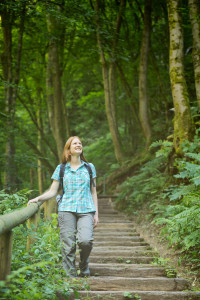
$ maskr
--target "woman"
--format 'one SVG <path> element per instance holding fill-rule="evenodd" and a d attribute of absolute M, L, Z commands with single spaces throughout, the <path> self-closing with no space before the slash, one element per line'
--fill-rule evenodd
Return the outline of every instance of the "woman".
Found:
<path fill-rule="evenodd" d="M 80 276 L 89 276 L 90 273 L 88 265 L 89 261 L 89 256 L 92 249 L 93 239 L 93 230 L 98 224 L 98 203 L 96 190 L 95 186 L 90 185 L 90 178 L 89 173 L 85 165 L 87 162 L 83 154 L 83 149 L 81 141 L 79 137 L 75 136 L 69 138 L 64 147 L 62 163 L 66 163 L 63 179 L 64 194 L 58 208 L 58 220 L 60 231 L 61 248 L 63 260 L 63 266 L 65 271 L 68 276 L 73 277 L 77 276 L 75 265 L 76 239 L 76 235 L 80 251 L 80 261 L 79 265 L 80 269 Z M 60 165 L 58 165 L 52 176 L 53 182 L 50 188 L 50 190 L 39 196 L 29 201 L 28 204 L 48 200 L 53 197 L 55 197 L 59 189 L 60 181 Z M 92 170 L 92 178 L 96 184 L 96 174 L 95 167 L 90 162 L 90 166 Z"/>

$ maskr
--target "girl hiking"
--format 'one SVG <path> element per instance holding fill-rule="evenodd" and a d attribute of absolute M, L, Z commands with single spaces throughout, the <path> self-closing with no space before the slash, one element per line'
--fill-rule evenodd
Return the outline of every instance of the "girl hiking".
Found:
<path fill-rule="evenodd" d="M 88 266 L 90 253 L 92 249 L 93 241 L 93 230 L 98 224 L 98 203 L 96 189 L 96 171 L 94 165 L 87 162 L 83 154 L 83 149 L 80 137 L 74 136 L 68 139 L 64 148 L 62 160 L 62 164 L 58 165 L 52 176 L 53 181 L 49 191 L 29 201 L 28 204 L 48 200 L 56 196 L 61 182 L 63 179 L 63 194 L 58 206 L 58 222 L 60 230 L 61 249 L 64 269 L 67 275 L 71 277 L 76 277 L 77 273 L 75 265 L 75 260 L 76 244 L 78 244 L 80 251 L 80 261 L 79 265 L 81 277 L 90 276 L 89 266 Z M 59 175 L 62 173 L 61 166 L 63 169 L 63 178 Z"/>

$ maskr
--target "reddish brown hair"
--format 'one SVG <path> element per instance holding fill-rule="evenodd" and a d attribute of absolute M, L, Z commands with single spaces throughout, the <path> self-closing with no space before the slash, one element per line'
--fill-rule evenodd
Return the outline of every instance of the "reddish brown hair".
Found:
<path fill-rule="evenodd" d="M 72 141 L 76 138 L 80 140 L 81 141 L 79 137 L 77 136 L 73 136 L 69 138 L 66 143 L 64 147 L 62 158 L 62 163 L 67 163 L 71 161 L 71 154 L 70 149 Z M 80 156 L 81 160 L 85 161 L 86 163 L 87 161 L 84 156 L 83 153 L 83 149 L 82 152 Z"/>

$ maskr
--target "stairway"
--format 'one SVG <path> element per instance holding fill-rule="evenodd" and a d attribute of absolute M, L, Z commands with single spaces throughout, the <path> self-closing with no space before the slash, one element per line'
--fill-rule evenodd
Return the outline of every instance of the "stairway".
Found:
<path fill-rule="evenodd" d="M 99 198 L 99 207 L 100 223 L 94 234 L 94 246 L 90 258 L 90 265 L 91 277 L 86 280 L 90 287 L 90 291 L 79 291 L 79 299 L 89 299 L 93 300 L 100 299 L 114 299 L 120 300 L 125 299 L 158 300 L 195 300 L 200 299 L 200 292 L 186 291 L 191 288 L 190 282 L 181 278 L 168 278 L 166 268 L 156 266 L 151 264 L 156 254 L 134 229 L 132 224 L 127 217 L 114 210 L 112 203 L 108 198 Z"/>

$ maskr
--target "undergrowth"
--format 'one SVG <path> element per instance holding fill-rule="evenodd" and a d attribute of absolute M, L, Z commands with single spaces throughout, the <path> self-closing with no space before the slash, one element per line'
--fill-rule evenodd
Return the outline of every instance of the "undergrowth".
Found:
<path fill-rule="evenodd" d="M 119 187 L 119 196 L 116 202 L 116 206 L 126 212 L 130 215 L 134 214 L 138 214 L 140 209 L 145 202 L 149 209 L 148 213 L 155 224 L 161 228 L 161 233 L 168 241 L 169 245 L 181 251 L 184 263 L 188 263 L 193 270 L 198 275 L 200 268 L 200 187 L 200 159 L 199 148 L 200 140 L 199 135 L 200 129 L 197 129 L 193 142 L 186 142 L 181 145 L 184 153 L 183 157 L 175 158 L 173 166 L 177 173 L 171 177 L 168 172 L 169 166 L 169 156 L 172 152 L 173 146 L 171 142 L 167 141 L 161 141 L 151 144 L 151 150 L 158 148 L 153 158 L 141 167 L 140 171 L 121 185 Z"/>
<path fill-rule="evenodd" d="M 60 247 L 59 234 L 57 224 L 57 214 L 51 214 L 52 220 L 50 221 L 46 221 L 41 218 L 36 232 L 34 226 L 30 229 L 27 229 L 26 225 L 22 224 L 13 229 L 13 243 L 11 275 L 7 276 L 7 281 L 0 281 L 0 299 L 4 300 L 41 299 L 45 300 L 48 299 L 59 299 L 58 296 L 59 290 L 66 300 L 72 293 L 78 300 L 78 294 L 77 290 L 84 289 L 88 289 L 87 282 L 83 279 L 68 279 L 62 268 L 62 263 Z M 34 242 L 29 250 L 26 249 L 27 235 L 31 235 L 34 239 Z M 9 196 L 7 196 L 7 201 L 3 202 L 4 211 L 7 211 L 7 206 L 9 206 Z M 12 203 L 16 196 L 10 196 Z M 26 195 L 21 198 L 21 202 L 23 202 Z M 18 208 L 18 203 L 12 205 Z"/>
<path fill-rule="evenodd" d="M 27 204 L 28 200 L 28 194 L 29 196 L 32 192 L 31 190 L 23 189 L 25 190 L 21 190 L 13 194 L 9 194 L 4 190 L 0 190 L 0 215 L 8 213 L 19 208 L 22 208 L 23 205 Z"/>

